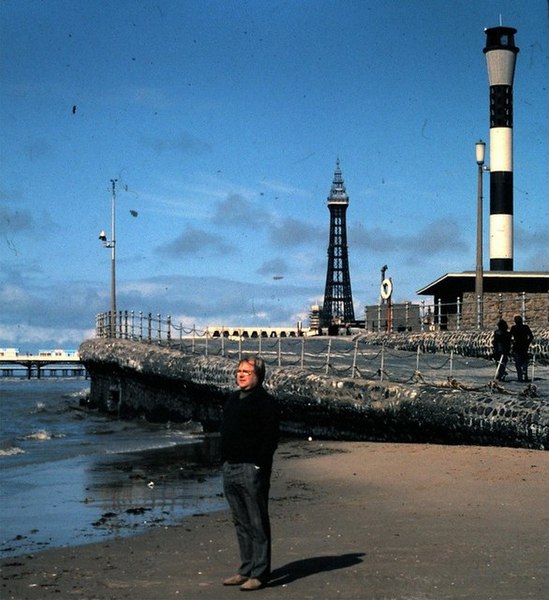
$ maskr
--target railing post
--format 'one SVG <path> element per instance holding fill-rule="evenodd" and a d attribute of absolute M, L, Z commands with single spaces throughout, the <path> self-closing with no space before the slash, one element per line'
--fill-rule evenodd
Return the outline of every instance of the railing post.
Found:
<path fill-rule="evenodd" d="M 238 357 L 239 361 L 242 360 L 242 332 L 243 331 L 239 330 L 238 334 Z"/>
<path fill-rule="evenodd" d="M 139 340 L 142 341 L 143 339 L 143 312 L 141 311 L 139 311 Z"/>
<path fill-rule="evenodd" d="M 195 345 L 196 329 L 195 324 L 193 324 L 192 329 L 192 337 L 191 346 L 192 354 L 196 353 L 195 352 Z M 206 332 L 205 330 L 205 336 L 207 339 L 208 334 L 207 330 Z M 182 324 L 180 324 L 181 326 L 181 336 L 182 334 Z"/>
<path fill-rule="evenodd" d="M 421 310 L 420 327 L 420 331 L 423 332 L 424 332 L 425 309 L 425 300 L 422 300 L 421 303 Z"/>
<path fill-rule="evenodd" d="M 301 341 L 301 356 L 300 365 L 302 369 L 304 366 L 304 354 L 305 342 L 305 338 L 306 337 L 302 336 Z"/>
<path fill-rule="evenodd" d="M 169 314 L 167 317 L 167 338 L 168 346 L 172 345 L 171 344 L 171 317 Z"/>
<path fill-rule="evenodd" d="M 152 313 L 148 312 L 147 323 L 147 339 L 148 343 L 152 343 Z"/>
<path fill-rule="evenodd" d="M 330 362 L 331 352 L 331 347 L 332 339 L 331 337 L 328 341 L 328 346 L 326 362 L 325 370 L 325 374 L 328 375 Z"/>
<path fill-rule="evenodd" d="M 521 315 L 525 323 L 527 322 L 526 313 L 526 292 L 522 291 L 524 292 L 521 292 Z"/>
<path fill-rule="evenodd" d="M 279 335 L 278 340 L 278 365 L 280 368 L 281 364 L 281 338 Z"/>
<path fill-rule="evenodd" d="M 157 338 L 158 344 L 161 344 L 161 338 L 162 340 L 161 331 L 161 315 L 159 314 L 157 314 Z"/>
<path fill-rule="evenodd" d="M 352 371 L 352 378 L 355 378 L 356 367 L 356 363 L 358 348 L 358 337 L 355 341 L 353 358 Z"/>
<path fill-rule="evenodd" d="M 126 309 L 124 312 L 124 335 L 125 339 L 128 339 L 128 312 Z"/>
<path fill-rule="evenodd" d="M 459 297 L 458 296 L 456 303 L 456 329 L 459 331 L 461 327 L 461 313 L 462 307 L 461 302 Z"/>
<path fill-rule="evenodd" d="M 131 312 L 131 336 L 132 340 L 134 339 L 135 335 L 134 327 L 135 323 L 135 315 L 133 309 Z"/>
<path fill-rule="evenodd" d="M 207 334 L 205 337 L 205 355 L 207 358 L 208 354 L 208 345 L 209 337 Z"/>
<path fill-rule="evenodd" d="M 380 375 L 380 381 L 383 381 L 384 373 L 384 361 L 385 347 L 385 343 L 383 343 L 382 346 L 381 356 Z"/>
<path fill-rule="evenodd" d="M 452 377 L 453 373 L 453 349 L 451 349 L 450 352 L 450 377 Z"/>
<path fill-rule="evenodd" d="M 224 358 L 225 356 L 225 337 L 224 333 L 225 333 L 224 327 L 222 327 L 222 329 L 221 334 L 222 332 L 221 339 L 221 354 Z"/>

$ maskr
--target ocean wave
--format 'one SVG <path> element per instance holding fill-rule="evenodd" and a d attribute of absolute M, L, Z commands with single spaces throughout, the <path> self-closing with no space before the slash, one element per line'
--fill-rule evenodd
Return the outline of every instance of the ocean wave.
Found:
<path fill-rule="evenodd" d="M 0 449 L 0 457 L 9 456 L 13 456 L 24 453 L 26 452 L 22 449 L 18 447 L 14 446 L 6 448 Z"/>
<path fill-rule="evenodd" d="M 67 398 L 86 398 L 90 393 L 90 387 L 87 387 L 80 390 L 74 391 L 70 393 L 66 393 L 62 395 L 62 397 Z"/>
<path fill-rule="evenodd" d="M 40 430 L 33 432 L 20 437 L 19 439 L 27 440 L 46 441 L 55 438 L 60 438 L 65 437 L 65 434 L 53 434 L 45 430 Z"/>
<path fill-rule="evenodd" d="M 172 448 L 183 445 L 185 445 L 179 441 L 161 440 L 149 441 L 143 441 L 143 443 L 129 442 L 125 445 L 120 445 L 119 447 L 107 449 L 105 453 L 108 455 L 129 454 L 153 450 L 160 450 Z M 192 443 L 190 439 L 184 443 Z"/>
<path fill-rule="evenodd" d="M 169 421 L 166 424 L 165 428 L 173 433 L 187 435 L 190 433 L 204 433 L 203 425 L 199 422 L 190 420 L 182 423 L 173 423 Z"/>

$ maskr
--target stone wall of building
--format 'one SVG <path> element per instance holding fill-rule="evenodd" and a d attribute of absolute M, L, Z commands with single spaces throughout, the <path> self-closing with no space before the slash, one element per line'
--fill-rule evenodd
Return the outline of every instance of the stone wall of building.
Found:
<path fill-rule="evenodd" d="M 483 293 L 484 309 L 484 327 L 494 329 L 501 318 L 505 319 L 511 327 L 515 315 L 524 315 L 525 320 L 531 328 L 547 328 L 549 324 L 549 293 L 530 293 L 526 294 L 518 293 Z M 477 317 L 477 302 L 474 292 L 465 292 L 463 298 L 461 324 L 461 329 L 476 329 Z M 456 318 L 454 314 L 450 319 L 449 327 L 455 328 Z"/>
<path fill-rule="evenodd" d="M 341 378 L 318 374 L 299 368 L 272 367 L 264 384 L 277 399 L 281 408 L 283 433 L 337 439 L 504 445 L 543 449 L 549 449 L 549 405 L 533 395 L 521 397 L 461 390 L 436 388 L 420 383 L 402 385 L 385 382 Z M 91 404 L 124 417 L 142 417 L 156 421 L 193 421 L 201 424 L 205 430 L 215 431 L 219 426 L 223 401 L 227 393 L 234 389 L 235 361 L 226 358 L 189 355 L 155 345 L 123 340 L 95 339 L 84 342 L 80 348 L 80 356 L 91 378 Z"/>

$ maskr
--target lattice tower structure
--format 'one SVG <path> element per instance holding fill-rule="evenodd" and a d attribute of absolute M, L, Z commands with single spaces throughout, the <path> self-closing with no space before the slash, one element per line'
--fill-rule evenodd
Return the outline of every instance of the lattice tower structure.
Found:
<path fill-rule="evenodd" d="M 334 176 L 329 196 L 327 200 L 327 205 L 330 212 L 330 226 L 327 271 L 321 322 L 321 326 L 327 327 L 334 323 L 339 324 L 348 324 L 355 321 L 349 268 L 346 226 L 346 211 L 349 204 L 349 200 L 344 183 L 338 158 L 336 165 Z"/>

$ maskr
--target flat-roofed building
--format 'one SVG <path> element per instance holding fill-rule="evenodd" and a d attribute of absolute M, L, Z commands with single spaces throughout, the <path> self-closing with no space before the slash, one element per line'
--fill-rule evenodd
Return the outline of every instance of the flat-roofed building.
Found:
<path fill-rule="evenodd" d="M 483 274 L 483 292 L 482 296 L 483 314 L 482 322 L 485 328 L 492 329 L 502 317 L 511 325 L 515 315 L 521 315 L 530 326 L 546 328 L 549 324 L 549 272 L 488 271 Z M 417 291 L 418 295 L 432 296 L 434 300 L 434 318 L 440 329 L 477 328 L 479 304 L 475 295 L 475 281 L 476 273 L 467 271 L 460 273 L 448 273 Z"/>

